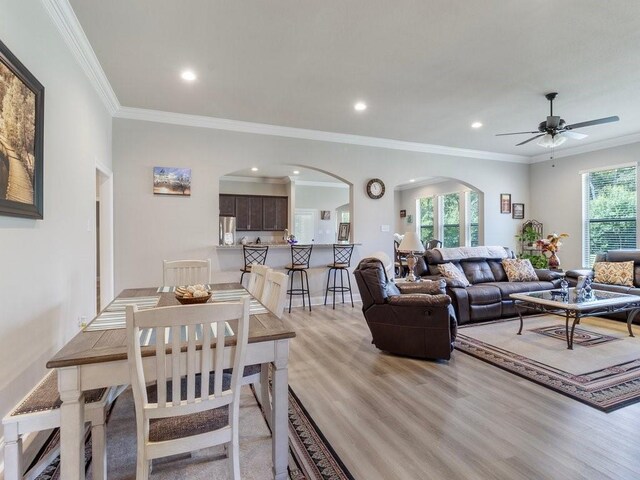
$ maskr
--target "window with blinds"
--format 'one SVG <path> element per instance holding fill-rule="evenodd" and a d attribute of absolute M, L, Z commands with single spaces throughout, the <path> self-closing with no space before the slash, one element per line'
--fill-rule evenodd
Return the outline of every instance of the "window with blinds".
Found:
<path fill-rule="evenodd" d="M 443 247 L 456 247 L 460 246 L 460 193 L 451 193 L 443 196 Z"/>
<path fill-rule="evenodd" d="M 469 226 L 470 246 L 479 246 L 479 197 L 478 192 L 474 191 L 469 191 L 469 212 L 470 222 Z"/>
<path fill-rule="evenodd" d="M 636 248 L 636 166 L 631 166 L 607 170 L 589 172 L 583 174 L 583 209 L 584 213 L 583 240 L 583 263 L 585 267 L 591 267 L 598 253 L 621 248 Z"/>
<path fill-rule="evenodd" d="M 420 237 L 423 243 L 431 240 L 435 238 L 434 225 L 434 197 L 419 198 L 420 227 Z"/>

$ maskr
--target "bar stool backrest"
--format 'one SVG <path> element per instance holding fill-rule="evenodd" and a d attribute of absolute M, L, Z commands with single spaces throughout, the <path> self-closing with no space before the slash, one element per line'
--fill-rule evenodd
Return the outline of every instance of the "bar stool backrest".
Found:
<path fill-rule="evenodd" d="M 346 268 L 350 266 L 350 262 L 354 247 L 354 244 L 333 244 L 334 261 L 334 265 L 344 267 Z"/>
<path fill-rule="evenodd" d="M 246 270 L 251 264 L 256 264 L 263 265 L 265 264 L 269 246 L 254 245 L 248 246 L 243 244 L 244 265 Z"/>
<path fill-rule="evenodd" d="M 313 245 L 291 245 L 292 262 L 292 266 L 296 267 L 309 268 L 310 261 Z"/>

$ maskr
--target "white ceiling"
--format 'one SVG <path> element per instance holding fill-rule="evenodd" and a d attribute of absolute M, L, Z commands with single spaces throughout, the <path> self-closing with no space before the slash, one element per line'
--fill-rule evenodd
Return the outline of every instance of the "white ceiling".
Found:
<path fill-rule="evenodd" d="M 636 0 L 605 2 L 598 0 L 482 0 L 402 0 L 388 1 L 356 0 L 239 0 L 166 0 L 142 1 L 120 0 L 69 0 L 122 106 L 191 114 L 504 153 L 533 156 L 547 152 L 534 142 L 520 147 L 513 146 L 528 136 L 495 137 L 496 133 L 533 130 L 548 116 L 548 104 L 543 95 L 551 91 L 560 92 L 553 109 L 569 124 L 619 114 L 621 122 L 579 130 L 590 135 L 585 141 L 569 140 L 556 151 L 640 132 L 640 2 Z M 178 77 L 181 70 L 188 67 L 197 71 L 198 81 L 188 86 Z M 352 105 L 359 99 L 370 105 L 365 113 L 355 113 Z M 484 128 L 471 130 L 472 121 L 484 122 Z"/>

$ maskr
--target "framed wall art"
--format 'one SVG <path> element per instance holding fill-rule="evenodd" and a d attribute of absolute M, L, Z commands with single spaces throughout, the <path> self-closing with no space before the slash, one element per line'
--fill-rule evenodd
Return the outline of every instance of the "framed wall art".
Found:
<path fill-rule="evenodd" d="M 43 145 L 44 111 L 44 88 L 22 63 L 14 56 L 4 44 L 0 41 L 0 215 L 5 215 L 38 219 L 43 219 Z"/>
<path fill-rule="evenodd" d="M 338 232 L 338 236 L 337 240 L 340 242 L 347 242 L 349 241 L 350 231 L 350 223 L 340 223 L 339 226 Z"/>
<path fill-rule="evenodd" d="M 502 193 L 501 195 L 500 193 L 500 213 L 503 214 L 510 214 L 511 212 L 511 194 Z"/>
<path fill-rule="evenodd" d="M 169 195 L 190 196 L 191 192 L 191 169 L 187 168 L 163 167 L 154 167 L 153 174 L 153 193 L 159 195 Z"/>
<path fill-rule="evenodd" d="M 327 210 L 321 210 L 321 220 L 330 220 L 331 216 L 331 211 Z"/>
<path fill-rule="evenodd" d="M 512 218 L 515 219 L 524 219 L 524 204 L 522 203 L 513 203 L 512 206 Z"/>

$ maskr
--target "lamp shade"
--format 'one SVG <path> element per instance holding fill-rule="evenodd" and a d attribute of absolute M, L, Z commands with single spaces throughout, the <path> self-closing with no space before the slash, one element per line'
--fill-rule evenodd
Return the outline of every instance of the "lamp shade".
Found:
<path fill-rule="evenodd" d="M 424 246 L 420 240 L 418 235 L 414 230 L 406 232 L 402 241 L 398 247 L 398 251 L 405 252 L 424 252 Z"/>

